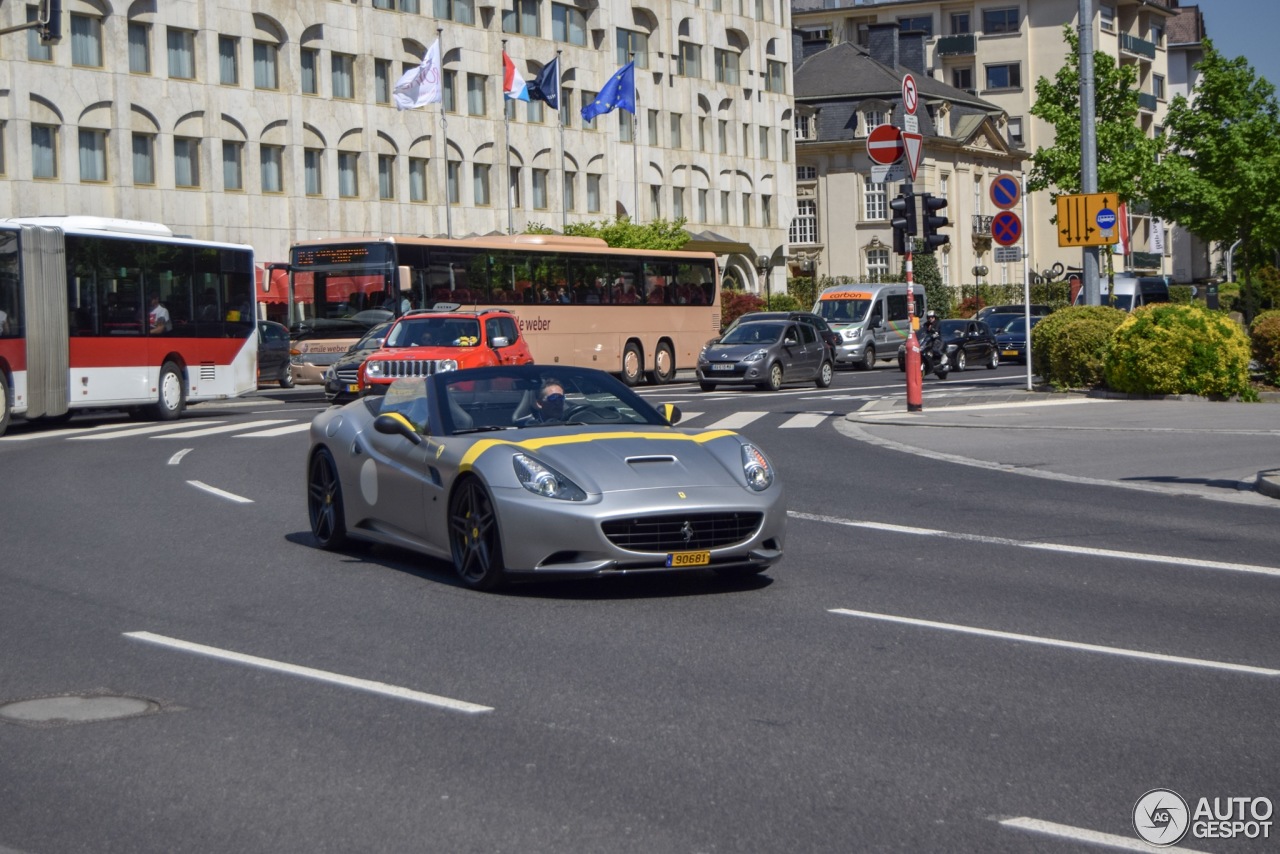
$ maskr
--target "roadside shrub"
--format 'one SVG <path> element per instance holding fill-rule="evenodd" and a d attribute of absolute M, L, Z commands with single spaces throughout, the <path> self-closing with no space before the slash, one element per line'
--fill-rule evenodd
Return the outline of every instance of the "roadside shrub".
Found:
<path fill-rule="evenodd" d="M 1125 312 L 1106 306 L 1071 306 L 1057 310 L 1037 323 L 1032 329 L 1031 342 L 1032 368 L 1041 378 L 1060 389 L 1095 387 L 1103 382 L 1104 361 L 1113 331 L 1127 319 Z"/>
<path fill-rule="evenodd" d="M 963 299 L 956 310 L 955 316 L 961 318 L 966 318 L 973 317 L 981 308 L 985 307 L 986 304 L 980 296 L 974 295 Z"/>
<path fill-rule="evenodd" d="M 769 301 L 766 310 L 777 311 L 793 311 L 800 310 L 800 303 L 793 295 L 785 294 L 770 294 Z M 804 310 L 808 310 L 810 306 L 806 306 Z"/>
<path fill-rule="evenodd" d="M 1250 356 L 1249 339 L 1239 326 L 1220 314 L 1197 307 L 1172 304 L 1157 304 L 1138 309 L 1115 330 L 1105 361 L 1105 378 L 1108 386 L 1118 391 L 1137 394 L 1193 394 L 1207 396 L 1241 395 L 1248 399 L 1255 397 L 1249 382 L 1248 365 Z"/>
<path fill-rule="evenodd" d="M 817 286 L 812 276 L 788 277 L 787 284 L 787 292 L 796 299 L 803 310 L 811 310 L 816 301 Z"/>
<path fill-rule="evenodd" d="M 1252 358 L 1258 362 L 1265 376 L 1266 381 L 1274 385 L 1280 384 L 1280 310 L 1271 310 L 1260 313 L 1254 320 L 1250 328 Z"/>
<path fill-rule="evenodd" d="M 764 301 L 760 296 L 742 291 L 727 289 L 723 289 L 721 293 L 721 331 L 743 314 L 764 309 Z"/>

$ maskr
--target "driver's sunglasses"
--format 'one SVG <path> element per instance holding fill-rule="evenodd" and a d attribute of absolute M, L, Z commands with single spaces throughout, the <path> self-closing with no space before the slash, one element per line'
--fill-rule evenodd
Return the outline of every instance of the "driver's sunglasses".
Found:
<path fill-rule="evenodd" d="M 552 393 L 543 398 L 543 403 L 556 404 L 562 404 L 565 400 L 565 395 L 557 393 Z"/>

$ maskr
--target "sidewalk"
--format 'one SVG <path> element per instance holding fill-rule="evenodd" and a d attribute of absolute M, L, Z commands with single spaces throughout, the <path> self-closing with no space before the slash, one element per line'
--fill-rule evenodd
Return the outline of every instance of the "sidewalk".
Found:
<path fill-rule="evenodd" d="M 1197 398 L 1134 399 L 1112 395 L 1016 390 L 948 390 L 946 383 L 925 380 L 922 412 L 908 412 L 904 397 L 879 399 L 848 415 L 840 428 L 854 438 L 934 458 L 1042 477 L 1108 484 L 1135 489 L 1255 503 L 1263 496 L 1280 500 L 1280 400 L 1257 403 L 1212 402 Z"/>

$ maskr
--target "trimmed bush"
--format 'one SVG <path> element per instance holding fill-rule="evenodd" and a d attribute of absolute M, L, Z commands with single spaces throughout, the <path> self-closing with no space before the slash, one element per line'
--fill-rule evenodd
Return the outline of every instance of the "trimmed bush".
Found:
<path fill-rule="evenodd" d="M 770 294 L 766 310 L 777 311 L 793 311 L 802 310 L 799 302 L 796 298 L 789 294 Z M 805 306 L 803 310 L 808 310 L 810 306 Z"/>
<path fill-rule="evenodd" d="M 1261 367 L 1268 382 L 1274 385 L 1280 384 L 1280 310 L 1270 310 L 1260 313 L 1254 320 L 1250 328 L 1252 357 Z"/>
<path fill-rule="evenodd" d="M 727 289 L 722 289 L 721 296 L 721 330 L 725 329 L 735 320 L 743 314 L 764 309 L 764 301 L 760 296 L 742 291 Z"/>
<path fill-rule="evenodd" d="M 1106 306 L 1073 306 L 1057 310 L 1033 326 L 1031 338 L 1033 371 L 1057 389 L 1090 388 L 1102 384 L 1104 361 L 1112 333 L 1127 318 L 1125 312 Z"/>
<path fill-rule="evenodd" d="M 1219 397 L 1239 395 L 1251 400 L 1255 396 L 1249 383 L 1248 365 L 1250 356 L 1249 339 L 1239 326 L 1222 315 L 1196 306 L 1157 304 L 1138 309 L 1115 330 L 1105 361 L 1105 378 L 1108 386 L 1118 391 L 1136 394 L 1190 394 Z"/>

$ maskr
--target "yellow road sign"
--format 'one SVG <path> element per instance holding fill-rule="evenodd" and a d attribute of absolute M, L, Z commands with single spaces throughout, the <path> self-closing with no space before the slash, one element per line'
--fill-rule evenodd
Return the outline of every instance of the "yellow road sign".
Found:
<path fill-rule="evenodd" d="M 1057 197 L 1057 223 L 1058 243 L 1060 247 L 1097 246 L 1115 244 L 1119 239 L 1119 229 L 1115 219 L 1119 199 L 1115 194 L 1105 193 L 1062 195 Z"/>

